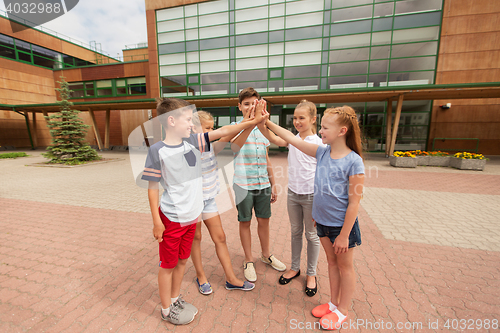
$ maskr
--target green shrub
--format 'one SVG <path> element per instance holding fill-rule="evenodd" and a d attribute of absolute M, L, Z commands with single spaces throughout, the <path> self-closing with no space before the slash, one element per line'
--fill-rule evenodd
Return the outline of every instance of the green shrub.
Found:
<path fill-rule="evenodd" d="M 10 153 L 0 153 L 0 159 L 14 158 L 21 157 L 25 157 L 30 156 L 23 152 L 14 152 Z"/>

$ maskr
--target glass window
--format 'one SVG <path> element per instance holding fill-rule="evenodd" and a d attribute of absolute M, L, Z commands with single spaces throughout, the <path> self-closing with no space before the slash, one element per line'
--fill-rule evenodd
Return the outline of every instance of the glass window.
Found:
<path fill-rule="evenodd" d="M 396 14 L 411 13 L 424 11 L 435 10 L 440 10 L 442 6 L 442 0 L 411 0 L 407 1 L 397 1 L 396 4 L 396 11 L 395 9 Z"/>
<path fill-rule="evenodd" d="M 278 55 L 280 56 L 270 56 L 269 59 L 269 67 L 283 67 L 284 63 L 284 59 L 283 55 Z"/>
<path fill-rule="evenodd" d="M 441 16 L 442 14 L 440 10 L 439 12 L 426 13 L 410 15 L 399 16 L 394 19 L 394 29 L 398 29 L 418 27 L 435 25 L 439 25 L 441 22 Z"/>
<path fill-rule="evenodd" d="M 361 34 L 359 35 L 346 36 L 332 37 L 330 40 L 330 49 L 350 48 L 364 46 L 370 46 L 370 34 Z"/>
<path fill-rule="evenodd" d="M 86 96 L 93 96 L 95 95 L 94 86 L 94 82 L 86 82 L 85 85 L 85 92 Z"/>
<path fill-rule="evenodd" d="M 160 44 L 171 43 L 175 42 L 184 41 L 184 31 L 177 31 L 175 32 L 171 32 L 158 34 L 158 43 Z"/>
<path fill-rule="evenodd" d="M 265 6 L 269 3 L 268 2 L 267 0 L 255 0 L 251 1 L 245 0 L 235 0 L 235 8 L 237 9 L 250 7 L 259 6 Z"/>
<path fill-rule="evenodd" d="M 158 46 L 158 50 L 159 54 L 167 54 L 172 53 L 185 52 L 185 43 L 183 42 L 179 43 L 173 43 L 160 45 Z"/>
<path fill-rule="evenodd" d="M 199 88 L 201 88 L 200 94 L 203 95 L 227 94 L 228 94 L 229 90 L 229 84 L 211 84 L 209 85 L 203 85 Z"/>
<path fill-rule="evenodd" d="M 240 71 L 236 72 L 236 79 L 238 82 L 247 81 L 253 81 L 266 80 L 267 76 L 267 69 L 261 69 L 259 70 L 254 70 Z"/>
<path fill-rule="evenodd" d="M 285 5 L 283 4 L 277 4 L 269 7 L 269 15 L 270 17 L 283 16 L 285 13 L 285 8 L 284 10 Z"/>
<path fill-rule="evenodd" d="M 284 29 L 284 17 L 279 17 L 277 18 L 273 18 L 269 20 L 269 30 L 273 30 Z"/>
<path fill-rule="evenodd" d="M 236 60 L 236 70 L 244 70 L 258 68 L 267 68 L 267 57 L 260 57 L 258 58 L 252 58 L 240 59 Z"/>
<path fill-rule="evenodd" d="M 1 34 L 0 35 L 0 45 L 4 45 L 13 48 L 14 46 L 14 38 Z"/>
<path fill-rule="evenodd" d="M 259 92 L 267 92 L 267 81 L 259 81 L 255 82 L 247 82 L 237 83 L 237 91 L 239 91 L 250 86 L 252 87 Z M 272 81 L 275 82 L 279 82 L 277 81 Z"/>
<path fill-rule="evenodd" d="M 198 20 L 199 27 L 203 27 L 207 26 L 225 24 L 229 23 L 229 16 L 227 12 L 223 12 L 221 13 L 206 15 L 199 16 L 199 22 Z"/>
<path fill-rule="evenodd" d="M 370 74 L 368 80 L 369 84 L 368 85 L 372 87 L 388 86 L 387 85 L 387 81 L 388 75 L 386 74 L 374 74 L 376 75 Z"/>
<path fill-rule="evenodd" d="M 390 30 L 392 29 L 393 19 L 392 17 L 388 17 L 390 18 L 374 19 L 373 22 L 373 26 L 372 31 L 379 31 Z"/>
<path fill-rule="evenodd" d="M 199 39 L 198 30 L 199 29 L 189 29 L 185 31 L 185 39 L 188 40 L 195 40 Z"/>
<path fill-rule="evenodd" d="M 58 57 L 59 53 L 42 47 L 36 46 L 38 45 L 31 45 L 32 49 L 32 53 L 35 55 L 38 55 L 44 57 L 44 58 L 55 59 Z"/>
<path fill-rule="evenodd" d="M 307 90 L 317 90 L 318 88 L 319 82 L 319 78 L 313 78 L 309 79 L 299 79 L 285 80 L 284 83 L 284 91 Z"/>
<path fill-rule="evenodd" d="M 236 58 L 250 57 L 267 56 L 268 50 L 268 45 L 263 44 L 265 45 L 256 45 L 240 47 L 236 47 Z"/>
<path fill-rule="evenodd" d="M 308 26 L 322 24 L 323 18 L 323 13 L 321 12 L 317 12 L 313 13 L 296 15 L 289 17 L 287 17 L 286 22 L 286 29 Z M 289 5 L 287 3 L 287 10 Z"/>
<path fill-rule="evenodd" d="M 370 64 L 370 73 L 387 73 L 388 71 L 389 60 L 380 60 L 378 61 L 371 61 Z"/>
<path fill-rule="evenodd" d="M 250 21 L 262 19 L 268 17 L 268 8 L 267 6 L 263 6 L 261 7 L 255 7 L 247 9 L 239 10 L 235 11 L 235 21 L 237 22 L 246 21 Z"/>
<path fill-rule="evenodd" d="M 404 71 L 427 70 L 435 69 L 436 61 L 435 55 L 431 57 L 408 58 L 400 59 L 395 59 L 391 60 L 391 69 L 390 67 L 391 72 Z"/>
<path fill-rule="evenodd" d="M 181 65 L 174 65 L 164 66 L 160 66 L 160 76 L 175 75 L 179 75 L 186 74 L 186 66 L 183 64 L 179 64 Z"/>
<path fill-rule="evenodd" d="M 184 19 L 180 19 L 170 20 L 158 22 L 157 26 L 158 32 L 158 33 L 174 31 L 179 30 L 183 30 L 184 28 Z"/>
<path fill-rule="evenodd" d="M 278 69 L 274 70 L 270 70 L 269 73 L 269 79 L 279 79 L 283 78 L 283 71 L 281 69 Z"/>
<path fill-rule="evenodd" d="M 186 52 L 195 51 L 195 50 L 199 50 L 199 48 L 198 41 L 187 41 L 185 44 L 185 46 Z M 208 45 L 207 40 L 201 40 L 199 43 L 201 45 Z M 215 39 L 216 41 L 220 41 L 220 39 Z M 212 48 L 210 47 L 209 47 L 207 48 Z"/>
<path fill-rule="evenodd" d="M 292 66 L 308 65 L 315 64 L 320 64 L 321 62 L 321 52 L 317 52 L 313 53 L 291 54 L 285 55 L 285 67 Z"/>
<path fill-rule="evenodd" d="M 229 49 L 226 48 L 224 49 L 208 50 L 204 51 L 200 51 L 200 61 L 209 61 L 218 60 L 229 59 Z"/>
<path fill-rule="evenodd" d="M 160 55 L 159 58 L 159 64 L 162 65 L 178 64 L 185 63 L 185 53 L 175 53 L 177 54 Z"/>
<path fill-rule="evenodd" d="M 334 64 L 330 65 L 330 75 L 332 76 L 349 75 L 362 74 L 366 74 L 368 71 L 368 62 L 356 62 L 354 63 L 350 63 Z"/>
<path fill-rule="evenodd" d="M 296 41 L 286 42 L 285 45 L 285 53 L 290 54 L 288 53 L 308 52 L 321 51 L 322 41 L 321 39 L 310 39 L 312 40 Z"/>
<path fill-rule="evenodd" d="M 437 54 L 437 50 L 438 42 L 425 42 L 423 43 L 401 44 L 392 46 L 392 52 L 391 57 L 393 58 L 414 56 L 433 55 Z"/>
<path fill-rule="evenodd" d="M 182 76 L 166 76 L 161 78 L 161 82 L 162 86 L 185 86 L 186 84 L 186 76 L 184 75 L 180 75 Z"/>
<path fill-rule="evenodd" d="M 268 43 L 268 33 L 266 32 L 267 33 L 263 33 L 249 34 L 236 36 L 236 46 L 252 45 L 259 44 L 263 44 Z"/>
<path fill-rule="evenodd" d="M 217 1 L 213 1 L 200 3 L 198 5 L 198 10 L 200 15 L 205 14 L 220 12 L 229 10 L 228 9 L 228 1 L 226 0 L 221 0 Z"/>
<path fill-rule="evenodd" d="M 199 60 L 199 52 L 189 52 L 185 54 L 187 55 L 186 56 L 187 62 L 198 62 Z"/>
<path fill-rule="evenodd" d="M 328 82 L 330 90 L 331 89 L 342 89 L 347 88 L 366 87 L 367 85 L 367 76 L 365 75 L 361 75 L 357 76 L 350 76 L 336 77 L 332 77 L 328 78 Z"/>
<path fill-rule="evenodd" d="M 322 37 L 322 27 L 320 26 L 314 26 L 316 27 L 312 27 L 300 28 L 290 29 L 286 31 L 286 39 L 287 41 L 292 40 L 303 39 L 318 38 Z"/>
<path fill-rule="evenodd" d="M 9 48 L 2 45 L 0 45 L 0 56 L 16 60 L 16 57 L 14 49 Z"/>
<path fill-rule="evenodd" d="M 384 31 L 386 32 L 381 32 L 373 33 L 372 35 L 372 39 L 371 44 L 373 45 L 390 44 L 391 42 L 391 31 Z"/>
<path fill-rule="evenodd" d="M 199 46 L 200 50 L 212 49 L 229 47 L 229 38 L 227 37 L 223 37 L 221 38 L 215 38 L 204 40 L 200 40 L 199 42 Z M 198 42 L 194 42 L 195 45 Z M 196 47 L 198 46 L 197 44 Z"/>
<path fill-rule="evenodd" d="M 359 19 L 371 18 L 372 16 L 373 6 L 369 5 L 371 6 L 354 7 L 336 10 L 332 10 L 332 17 L 331 15 L 332 22 L 338 22 Z"/>
<path fill-rule="evenodd" d="M 330 54 L 329 58 L 331 63 L 338 62 L 344 62 L 355 61 L 368 60 L 369 56 L 370 48 L 358 48 L 356 49 L 348 49 L 342 50 L 330 51 Z"/>
<path fill-rule="evenodd" d="M 366 32 L 370 32 L 372 24 L 370 20 L 365 20 L 361 21 L 351 22 L 332 24 L 331 26 L 331 30 L 330 34 L 333 36 L 354 34 Z"/>
<path fill-rule="evenodd" d="M 285 31 L 283 30 L 279 30 L 277 31 L 273 31 L 269 32 L 269 42 L 271 43 L 284 41 Z"/>
<path fill-rule="evenodd" d="M 156 11 L 157 19 L 157 21 L 170 20 L 183 17 L 183 8 L 181 7 L 172 7 L 174 8 L 169 8 Z"/>
<path fill-rule="evenodd" d="M 299 78 L 316 77 L 320 76 L 320 67 L 321 66 L 318 65 L 314 66 L 307 66 L 293 67 L 289 67 L 285 68 L 284 73 L 284 78 L 287 79 Z"/>
<path fill-rule="evenodd" d="M 266 31 L 268 30 L 268 21 L 267 19 L 265 20 L 253 21 L 237 23 L 235 25 L 235 32 L 237 35 L 240 34 L 246 34 L 255 32 Z"/>
<path fill-rule="evenodd" d="M 56 68 L 56 64 L 54 60 L 50 59 L 49 59 L 35 55 L 33 55 L 33 63 L 36 65 L 44 67 L 51 69 Z"/>
<path fill-rule="evenodd" d="M 220 83 L 224 83 L 229 82 L 229 73 L 220 73 L 216 74 L 201 74 L 201 83 L 204 84 Z"/>
<path fill-rule="evenodd" d="M 184 6 L 184 14 L 186 17 L 189 16 L 194 16 L 198 14 L 198 9 L 197 4 L 191 4 L 193 5 L 188 5 Z"/>
<path fill-rule="evenodd" d="M 227 61 L 220 61 L 204 62 L 200 63 L 200 70 L 202 73 L 217 72 L 229 71 L 229 61 L 225 60 Z"/>
<path fill-rule="evenodd" d="M 374 17 L 380 17 L 393 15 L 394 7 L 394 3 L 391 1 L 390 3 L 376 4 L 374 8 Z"/>
<path fill-rule="evenodd" d="M 390 46 L 380 46 L 376 47 L 372 47 L 371 50 L 370 58 L 373 59 L 384 59 L 389 58 Z"/>
<path fill-rule="evenodd" d="M 230 124 L 230 116 L 218 116 L 217 119 L 217 126 L 220 127 L 225 126 Z"/>
<path fill-rule="evenodd" d="M 112 81 L 110 80 L 99 80 L 101 81 L 96 81 L 96 84 L 97 88 L 102 88 L 111 87 L 112 85 Z"/>
<path fill-rule="evenodd" d="M 18 51 L 17 53 L 18 55 L 18 59 L 26 62 L 30 62 L 30 63 L 32 62 L 31 55 L 31 54 L 26 53 Z"/>
<path fill-rule="evenodd" d="M 359 5 L 370 4 L 374 2 L 371 0 L 332 0 L 332 8 L 337 8 L 355 6 Z"/>
<path fill-rule="evenodd" d="M 401 43 L 418 41 L 431 40 L 439 40 L 439 26 L 435 26 L 437 27 L 415 28 L 413 29 L 397 30 L 393 32 L 393 43 Z"/>
<path fill-rule="evenodd" d="M 189 76 L 188 79 L 188 83 L 191 84 L 195 84 L 199 83 L 199 76 L 197 75 L 193 76 Z"/>
<path fill-rule="evenodd" d="M 185 29 L 196 28 L 198 27 L 198 18 L 196 17 L 185 18 Z"/>
<path fill-rule="evenodd" d="M 306 1 L 303 1 L 287 2 L 286 7 L 286 15 L 300 14 L 303 13 L 317 11 L 322 11 L 324 8 L 324 1 L 322 0 L 310 0 Z"/>
<path fill-rule="evenodd" d="M 207 27 L 201 28 L 199 29 L 199 33 L 200 39 L 205 38 L 210 38 L 223 36 L 227 36 L 229 33 L 228 25 L 223 25 L 219 26 Z"/>
<path fill-rule="evenodd" d="M 389 74 L 389 79 L 388 86 L 414 85 L 433 84 L 434 75 L 434 71 L 424 71 L 426 72 L 421 72 L 399 73 L 393 73 Z"/>
<path fill-rule="evenodd" d="M 15 41 L 16 49 L 19 51 L 28 52 L 26 53 L 31 53 L 31 47 L 30 43 L 25 42 L 17 39 L 15 39 Z"/>
<path fill-rule="evenodd" d="M 284 43 L 272 43 L 274 44 L 269 44 L 269 53 L 270 55 L 279 54 L 283 54 L 284 52 Z"/>

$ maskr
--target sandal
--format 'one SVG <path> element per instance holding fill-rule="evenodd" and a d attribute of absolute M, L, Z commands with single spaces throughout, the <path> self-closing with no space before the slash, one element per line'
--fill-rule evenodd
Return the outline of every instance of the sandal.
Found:
<path fill-rule="evenodd" d="M 306 283 L 305 292 L 307 296 L 312 297 L 316 295 L 318 287 L 317 283 L 317 279 L 315 275 L 315 280 L 316 284 L 314 288 L 311 288 L 307 287 L 307 280 Z"/>
<path fill-rule="evenodd" d="M 286 285 L 287 284 L 293 279 L 299 276 L 300 274 L 300 269 L 294 276 L 290 278 L 285 278 L 282 274 L 279 279 L 279 283 L 282 285 Z"/>

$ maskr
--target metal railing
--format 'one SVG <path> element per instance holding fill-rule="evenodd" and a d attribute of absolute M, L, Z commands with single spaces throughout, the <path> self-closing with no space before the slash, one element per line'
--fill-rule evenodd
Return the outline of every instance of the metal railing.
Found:
<path fill-rule="evenodd" d="M 435 151 L 435 146 L 436 140 L 440 140 L 444 142 L 444 141 L 449 140 L 459 140 L 472 141 L 476 141 L 476 145 L 475 149 L 466 149 L 469 151 L 476 153 L 478 153 L 479 149 L 479 139 L 477 138 L 434 138 L 433 140 L 432 147 L 432 151 Z M 463 149 L 448 149 L 450 148 L 442 149 L 441 148 L 438 150 L 443 151 L 463 151 Z"/>

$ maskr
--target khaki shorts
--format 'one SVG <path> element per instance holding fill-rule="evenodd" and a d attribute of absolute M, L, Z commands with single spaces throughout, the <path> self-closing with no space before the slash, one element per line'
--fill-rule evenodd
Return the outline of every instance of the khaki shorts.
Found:
<path fill-rule="evenodd" d="M 235 197 L 238 214 L 238 221 L 243 222 L 247 222 L 251 220 L 252 216 L 252 207 L 255 212 L 255 216 L 258 218 L 271 218 L 271 187 L 266 188 L 258 190 L 247 190 L 235 184 L 234 183 L 233 188 L 235 193 Z"/>

